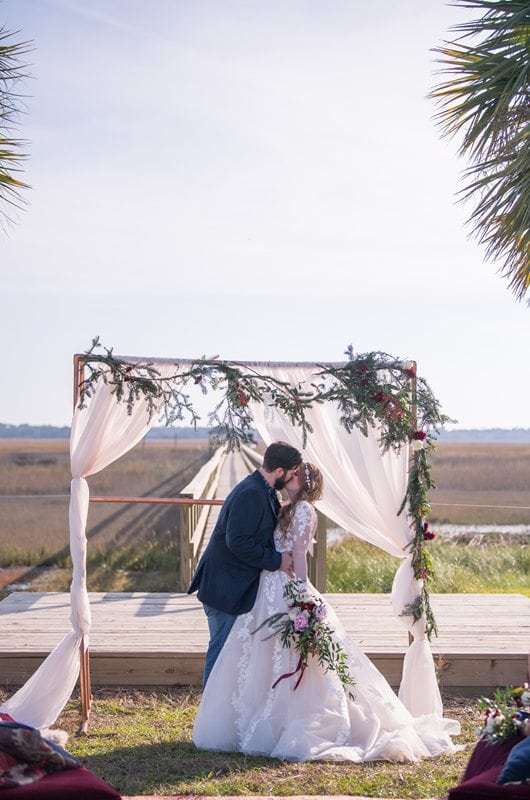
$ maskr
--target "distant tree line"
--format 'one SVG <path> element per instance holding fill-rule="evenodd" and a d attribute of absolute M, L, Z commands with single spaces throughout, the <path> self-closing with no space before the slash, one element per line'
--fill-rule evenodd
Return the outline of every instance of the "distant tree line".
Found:
<path fill-rule="evenodd" d="M 499 428 L 491 428 L 489 429 L 463 429 L 448 431 L 442 431 L 437 439 L 441 442 L 456 442 L 521 443 L 530 442 L 530 429 L 520 428 L 507 429 Z"/>
<path fill-rule="evenodd" d="M 33 425 L 25 424 L 17 425 L 0 423 L 0 438 L 8 439 L 9 438 L 22 438 L 26 439 L 33 438 L 66 439 L 70 437 L 70 427 L 66 426 L 61 427 L 49 425 Z"/>
<path fill-rule="evenodd" d="M 438 438 L 439 442 L 478 442 L 521 443 L 530 442 L 530 428 L 490 428 L 488 429 L 463 429 L 441 432 Z M 19 425 L 0 423 L 0 438 L 7 439 L 11 438 L 30 439 L 68 439 L 70 435 L 70 426 L 34 425 L 25 424 Z M 146 438 L 151 439 L 184 440 L 188 439 L 203 440 L 209 438 L 209 429 L 205 427 L 155 427 L 148 434 Z M 255 438 L 259 439 L 257 433 Z"/>
<path fill-rule="evenodd" d="M 17 425 L 0 423 L 0 438 L 6 439 L 10 438 L 33 439 L 68 439 L 70 436 L 70 426 L 34 425 L 25 424 Z M 195 429 L 192 427 L 158 427 L 153 429 L 148 433 L 146 438 L 163 439 L 208 439 L 209 433 L 209 429 L 205 427 L 198 427 Z"/>

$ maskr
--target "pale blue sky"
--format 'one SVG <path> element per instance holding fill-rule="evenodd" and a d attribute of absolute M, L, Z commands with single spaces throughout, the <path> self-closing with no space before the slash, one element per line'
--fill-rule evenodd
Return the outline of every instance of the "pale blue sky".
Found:
<path fill-rule="evenodd" d="M 465 12 L 438 0 L 384 0 L 376 4 L 344 0 L 5 0 L 0 5 L 0 21 L 35 42 L 23 134 L 31 141 L 27 177 L 32 187 L 18 225 L 0 238 L 4 367 L 10 386 L 1 393 L 0 422 L 69 424 L 71 411 L 73 353 L 85 350 L 96 333 L 119 354 L 192 357 L 204 354 L 247 360 L 339 360 L 350 342 L 358 352 L 378 349 L 416 360 L 445 409 L 463 427 L 529 427 L 528 308 L 516 302 L 463 225 L 468 210 L 454 203 L 463 165 L 452 142 L 441 141 L 432 119 L 435 109 L 426 96 L 433 82 L 433 49 Z"/>

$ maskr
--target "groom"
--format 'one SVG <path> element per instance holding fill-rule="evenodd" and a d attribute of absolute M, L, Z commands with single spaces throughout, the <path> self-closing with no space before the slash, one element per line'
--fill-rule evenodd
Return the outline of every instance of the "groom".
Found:
<path fill-rule="evenodd" d="M 293 565 L 292 554 L 275 551 L 273 535 L 280 506 L 277 494 L 293 476 L 302 459 L 300 452 L 289 444 L 279 441 L 271 444 L 265 451 L 262 467 L 245 478 L 230 492 L 223 505 L 206 550 L 200 560 L 188 591 L 188 595 L 198 590 L 198 598 L 203 604 L 209 626 L 210 638 L 204 669 L 203 687 L 237 616 L 247 612 L 253 607 L 257 593 L 261 570 L 274 571 L 280 569 L 291 574 Z"/>

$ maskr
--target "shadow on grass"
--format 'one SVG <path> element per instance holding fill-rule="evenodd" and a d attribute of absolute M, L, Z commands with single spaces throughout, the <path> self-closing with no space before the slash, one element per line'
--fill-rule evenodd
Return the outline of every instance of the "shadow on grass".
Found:
<path fill-rule="evenodd" d="M 264 772 L 290 772 L 298 766 L 273 759 L 236 753 L 198 750 L 190 741 L 175 740 L 168 742 L 109 750 L 104 754 L 89 756 L 83 761 L 91 771 L 109 783 L 122 794 L 129 795 L 146 794 L 190 794 L 213 795 L 223 793 L 270 793 L 264 789 Z"/>
<path fill-rule="evenodd" d="M 458 784 L 470 753 L 463 752 L 417 763 L 366 762 L 362 763 L 313 761 L 309 762 L 284 762 L 270 758 L 212 751 L 199 751 L 187 740 L 176 740 L 170 742 L 119 749 L 87 758 L 87 767 L 105 780 L 123 795 L 195 795 L 201 796 L 246 795 L 281 796 L 304 795 L 361 795 L 371 797 L 445 797 L 450 788 Z"/>

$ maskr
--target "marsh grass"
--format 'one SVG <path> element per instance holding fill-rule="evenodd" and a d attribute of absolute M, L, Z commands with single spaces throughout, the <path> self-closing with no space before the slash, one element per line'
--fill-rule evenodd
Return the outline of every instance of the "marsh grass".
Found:
<path fill-rule="evenodd" d="M 38 591 L 67 591 L 71 567 L 68 543 L 68 495 L 70 476 L 67 440 L 0 440 L 0 566 L 27 565 L 27 574 L 19 579 Z M 89 591 L 177 591 L 179 511 L 167 506 L 91 504 L 87 532 L 88 543 L 87 571 Z M 433 473 L 438 485 L 432 496 L 433 502 L 530 506 L 530 445 L 441 444 L 433 457 Z M 510 541 L 492 535 L 478 540 L 453 542 L 439 537 L 429 546 L 434 558 L 437 577 L 431 588 L 432 592 L 521 592 L 530 595 L 528 538 Z M 207 442 L 147 440 L 106 469 L 88 479 L 92 494 L 125 496 L 134 495 L 175 496 L 210 455 Z M 389 592 L 398 561 L 353 537 L 329 548 L 329 592 Z M 434 506 L 430 524 L 436 531 L 436 521 L 510 524 L 530 521 L 530 511 Z"/>
<path fill-rule="evenodd" d="M 267 758 L 197 750 L 191 740 L 193 722 L 200 696 L 198 691 L 184 687 L 154 692 L 97 690 L 87 737 L 76 737 L 79 724 L 79 704 L 77 699 L 70 702 L 54 726 L 68 730 L 71 736 L 66 748 L 86 761 L 89 768 L 125 795 L 149 794 L 186 795 L 297 795 L 334 794 L 408 798 L 445 797 L 449 788 L 459 782 L 469 755 L 469 750 L 416 764 L 373 762 L 358 765 L 346 762 L 289 763 Z M 474 744 L 480 716 L 476 702 L 463 698 L 446 698 L 445 714 L 462 722 L 462 735 L 454 741 L 468 745 Z"/>
<path fill-rule="evenodd" d="M 0 566 L 26 565 L 29 571 L 18 579 L 38 591 L 67 591 L 71 577 L 71 564 L 68 540 L 68 495 L 70 480 L 68 442 L 63 440 L 0 440 Z M 90 591 L 175 591 L 179 567 L 178 546 L 179 510 L 169 506 L 93 503 L 90 507 L 87 530 L 88 548 L 87 561 L 88 587 Z M 100 473 L 89 478 L 91 494 L 105 496 L 176 496 L 210 455 L 208 441 L 155 441 L 148 440 Z"/>
<path fill-rule="evenodd" d="M 437 487 L 431 494 L 432 510 L 431 518 L 433 522 L 444 522 L 458 524 L 530 524 L 530 444 L 508 444 L 440 443 L 433 455 L 432 471 Z M 508 506 L 520 508 L 506 508 Z"/>
<path fill-rule="evenodd" d="M 432 555 L 436 577 L 429 587 L 431 593 L 522 593 L 530 597 L 530 537 L 521 535 L 510 541 L 503 535 L 488 534 L 488 536 L 471 538 L 460 541 L 445 541 L 440 537 L 429 543 L 429 550 Z M 328 576 L 327 591 L 353 593 L 390 592 L 393 578 L 399 561 L 371 545 L 350 537 L 328 548 Z"/>
<path fill-rule="evenodd" d="M 431 586 L 431 592 L 446 593 L 521 593 L 530 596 L 530 536 L 516 536 L 509 542 L 504 535 L 488 535 L 488 541 L 483 537 L 472 538 L 468 541 L 437 541 L 431 549 L 434 561 L 436 577 Z"/>

